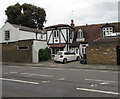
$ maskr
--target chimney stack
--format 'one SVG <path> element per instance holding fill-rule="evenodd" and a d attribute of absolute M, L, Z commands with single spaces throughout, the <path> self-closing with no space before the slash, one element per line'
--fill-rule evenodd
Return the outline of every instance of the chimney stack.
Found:
<path fill-rule="evenodd" d="M 71 25 L 72 27 L 76 26 L 74 24 L 74 20 L 72 18 L 70 26 Z"/>

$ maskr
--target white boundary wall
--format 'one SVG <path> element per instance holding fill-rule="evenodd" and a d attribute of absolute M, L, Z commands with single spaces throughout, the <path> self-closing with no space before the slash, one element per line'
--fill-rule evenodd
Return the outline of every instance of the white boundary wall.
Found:
<path fill-rule="evenodd" d="M 44 48 L 48 47 L 47 42 L 45 41 L 35 41 L 37 40 L 33 41 L 32 53 L 32 57 L 33 63 L 35 63 L 39 62 L 38 55 L 40 49 L 44 49 Z"/>

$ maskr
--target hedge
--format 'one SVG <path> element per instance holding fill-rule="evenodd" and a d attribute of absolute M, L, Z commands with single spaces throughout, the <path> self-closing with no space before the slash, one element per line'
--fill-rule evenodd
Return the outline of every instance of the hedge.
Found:
<path fill-rule="evenodd" d="M 45 61 L 50 59 L 51 57 L 51 50 L 47 47 L 44 49 L 40 49 L 39 52 L 39 63 L 41 61 Z"/>

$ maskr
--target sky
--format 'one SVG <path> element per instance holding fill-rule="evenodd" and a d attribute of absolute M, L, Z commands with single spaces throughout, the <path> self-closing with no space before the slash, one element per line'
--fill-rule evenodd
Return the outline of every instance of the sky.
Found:
<path fill-rule="evenodd" d="M 6 21 L 7 17 L 5 14 L 5 10 L 6 10 L 8 6 L 13 5 L 17 4 L 15 3 L 23 4 L 25 3 L 32 4 L 39 7 L 44 8 L 46 12 L 46 18 L 47 22 L 43 25 L 45 25 L 45 27 L 58 24 L 69 24 L 71 23 L 71 19 L 75 20 L 74 21 L 75 26 L 78 26 L 88 24 L 98 24 L 102 23 L 117 22 L 118 20 L 118 4 L 119 0 L 9 0 L 0 0 L 0 14 L 1 12 L 0 21 L 0 29 L 3 26 L 5 21 Z"/>

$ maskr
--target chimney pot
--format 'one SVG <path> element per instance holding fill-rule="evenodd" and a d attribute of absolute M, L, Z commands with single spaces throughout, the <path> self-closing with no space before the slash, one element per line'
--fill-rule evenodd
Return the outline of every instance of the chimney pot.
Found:
<path fill-rule="evenodd" d="M 71 26 L 74 27 L 74 20 L 71 20 Z"/>

